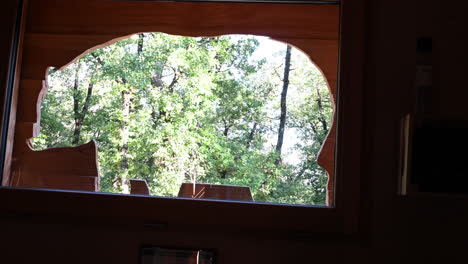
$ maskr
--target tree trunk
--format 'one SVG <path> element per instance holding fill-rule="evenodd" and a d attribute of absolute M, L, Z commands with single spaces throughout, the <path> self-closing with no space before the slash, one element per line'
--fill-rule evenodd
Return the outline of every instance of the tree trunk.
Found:
<path fill-rule="evenodd" d="M 129 167 L 128 158 L 128 150 L 129 130 L 129 126 L 130 108 L 131 94 L 128 89 L 121 92 L 122 98 L 122 117 L 121 136 L 122 140 L 121 151 L 121 161 L 120 165 L 121 177 L 121 187 L 123 193 L 129 193 L 129 188 L 128 171 Z"/>
<path fill-rule="evenodd" d="M 223 136 L 227 137 L 230 129 L 230 126 L 225 126 L 223 133 Z"/>
<path fill-rule="evenodd" d="M 250 132 L 247 140 L 246 147 L 247 150 L 250 149 L 252 143 L 257 129 L 258 123 L 256 122 L 254 122 L 254 124 Z"/>
<path fill-rule="evenodd" d="M 278 137 L 276 147 L 276 152 L 278 153 L 278 157 L 275 163 L 278 165 L 281 161 L 281 155 L 285 129 L 287 109 L 287 95 L 289 84 L 289 77 L 291 62 L 290 64 L 291 58 L 291 46 L 287 45 L 285 60 L 284 74 L 283 79 L 283 84 L 281 96 L 281 106 L 280 123 L 278 131 Z"/>
<path fill-rule="evenodd" d="M 143 50 L 144 40 L 144 34 L 140 33 L 142 34 L 137 35 L 139 36 L 138 43 L 138 50 L 137 48 L 138 55 L 142 55 L 141 54 Z"/>
<path fill-rule="evenodd" d="M 318 87 L 316 88 L 317 98 L 317 102 L 319 113 L 319 120 L 321 123 L 325 134 L 328 130 L 327 122 L 324 115 L 323 110 L 323 105 L 321 95 Z"/>
<path fill-rule="evenodd" d="M 75 126 L 73 135 L 72 140 L 72 144 L 75 145 L 79 142 L 79 136 L 81 128 L 81 126 L 79 120 L 80 120 L 79 105 L 80 94 L 79 87 L 79 74 L 81 66 L 80 60 L 79 62 L 78 60 L 77 65 L 75 72 L 75 76 L 72 97 L 73 95 L 73 110 Z"/>
<path fill-rule="evenodd" d="M 122 115 L 121 136 L 122 142 L 120 151 L 121 153 L 120 171 L 121 185 L 122 193 L 130 193 L 128 172 L 129 168 L 128 154 L 129 132 L 129 126 L 131 109 L 132 93 L 132 87 L 126 87 L 126 89 L 121 92 L 122 100 Z M 140 57 L 144 47 L 144 34 L 139 34 L 138 44 L 137 51 Z M 122 78 L 122 83 L 127 84 L 125 78 Z"/>
<path fill-rule="evenodd" d="M 77 109 L 79 108 L 78 104 L 79 104 L 77 99 L 76 102 L 74 97 L 75 125 L 73 137 L 72 144 L 75 145 L 79 143 L 81 134 L 81 130 L 89 108 L 93 90 L 94 86 L 94 72 L 91 76 L 90 81 L 88 85 L 87 94 L 80 113 Z"/>

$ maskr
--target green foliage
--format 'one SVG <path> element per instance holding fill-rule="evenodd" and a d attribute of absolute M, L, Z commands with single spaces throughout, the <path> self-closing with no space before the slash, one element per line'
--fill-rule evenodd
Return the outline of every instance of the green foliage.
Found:
<path fill-rule="evenodd" d="M 125 189 L 125 178 L 146 179 L 154 195 L 176 196 L 181 183 L 189 181 L 249 186 L 256 201 L 301 204 L 325 204 L 327 175 L 316 163 L 317 155 L 330 127 L 332 111 L 332 104 L 326 83 L 321 74 L 302 53 L 295 51 L 292 61 L 294 70 L 290 73 L 292 98 L 288 98 L 288 116 L 287 129 L 293 131 L 296 142 L 289 151 L 296 161 L 276 164 L 277 155 L 271 142 L 277 132 L 281 83 L 277 73 L 282 71 L 281 53 L 268 57 L 255 56 L 261 43 L 267 40 L 251 36 L 226 36 L 211 38 L 189 38 L 157 33 L 147 33 L 137 35 L 86 55 L 61 71 L 51 70 L 49 77 L 50 89 L 42 105 L 41 134 L 32 142 L 37 149 L 72 145 L 73 134 L 77 127 L 74 120 L 73 102 L 78 102 L 80 108 L 86 104 L 86 92 L 92 81 L 94 88 L 80 132 L 79 145 L 94 139 L 98 142 L 101 190 L 105 192 L 120 192 Z M 130 98 L 126 109 L 124 98 Z"/>

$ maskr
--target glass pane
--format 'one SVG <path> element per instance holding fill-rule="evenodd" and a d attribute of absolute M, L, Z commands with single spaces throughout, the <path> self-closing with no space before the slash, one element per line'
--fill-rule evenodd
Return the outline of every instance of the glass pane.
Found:
<path fill-rule="evenodd" d="M 230 35 L 215 37 L 184 37 L 158 33 L 141 33 L 89 53 L 61 70 L 52 68 L 48 75 L 48 92 L 42 104 L 41 133 L 32 140 L 36 150 L 82 145 L 93 140 L 97 142 L 100 178 L 98 188 L 103 192 L 178 197 L 316 205 L 326 205 L 328 174 L 316 161 L 332 125 L 333 101 L 327 80 L 318 67 L 313 64 L 305 53 L 287 44 L 259 36 L 245 35 Z M 95 182 L 83 182 L 93 188 Z"/>

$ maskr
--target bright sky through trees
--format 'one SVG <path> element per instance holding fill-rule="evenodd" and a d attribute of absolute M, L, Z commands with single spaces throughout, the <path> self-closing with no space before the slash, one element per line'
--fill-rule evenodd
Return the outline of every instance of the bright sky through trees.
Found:
<path fill-rule="evenodd" d="M 279 64 L 283 63 L 284 57 L 285 44 L 281 42 L 273 40 L 267 37 L 257 36 L 256 37 L 260 44 L 251 57 L 258 60 L 266 58 L 270 64 Z M 292 165 L 297 165 L 301 162 L 300 152 L 294 146 L 300 142 L 300 136 L 298 131 L 293 127 L 287 127 L 285 131 L 285 136 L 284 149 L 286 150 L 284 154 L 283 161 Z M 306 55 L 301 51 L 297 49 L 294 49 L 295 55 L 301 57 L 303 65 L 300 67 L 309 67 L 314 70 L 314 74 L 319 74 L 320 70 L 310 61 L 306 60 Z M 295 85 L 291 85 L 288 92 L 290 98 L 301 98 L 301 91 L 299 91 Z M 274 144 L 275 138 L 270 136 L 270 144 Z"/>
<path fill-rule="evenodd" d="M 105 192 L 128 192 L 128 181 L 133 178 L 146 179 L 154 195 L 176 196 L 182 182 L 194 182 L 249 186 L 256 201 L 299 204 L 325 204 L 327 174 L 315 163 L 318 153 L 331 125 L 332 104 L 326 82 L 320 72 L 303 53 L 293 47 L 289 53 L 286 44 L 263 37 L 243 35 L 231 35 L 212 38 L 190 38 L 157 33 L 139 34 L 88 54 L 60 71 L 52 69 L 49 74 L 49 91 L 42 105 L 41 134 L 32 141 L 36 149 L 78 145 L 94 139 L 98 142 L 101 190 Z"/>

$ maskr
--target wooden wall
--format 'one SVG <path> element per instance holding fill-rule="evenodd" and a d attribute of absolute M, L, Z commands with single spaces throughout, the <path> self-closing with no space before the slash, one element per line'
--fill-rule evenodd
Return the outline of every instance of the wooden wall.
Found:
<path fill-rule="evenodd" d="M 121 1 L 78 1 L 30 0 L 24 43 L 24 57 L 19 94 L 18 111 L 13 158 L 12 186 L 55 188 L 77 190 L 97 190 L 98 175 L 96 156 L 96 146 L 94 142 L 75 148 L 64 148 L 33 152 L 29 145 L 30 139 L 40 133 L 40 104 L 47 91 L 46 72 L 50 66 L 61 68 L 93 49 L 105 46 L 129 35 L 140 32 L 159 32 L 187 36 L 214 36 L 233 33 L 261 35 L 292 44 L 306 53 L 321 70 L 328 81 L 333 102 L 336 96 L 336 87 L 338 55 L 339 5 L 285 5 L 206 3 L 129 2 Z M 334 154 L 336 126 L 333 125 L 319 157 L 318 163 L 329 173 L 329 201 L 334 197 Z M 283 12 L 286 7 L 290 12 Z"/>
<path fill-rule="evenodd" d="M 99 215 L 86 214 L 79 212 L 69 218 L 58 214 L 52 217 L 40 213 L 47 210 L 48 204 L 34 210 L 25 210 L 25 205 L 37 197 L 35 193 L 15 192 L 23 198 L 15 207 L 14 195 L 7 195 L 6 189 L 0 189 L 0 221 L 3 228 L 0 248 L 2 263 L 31 263 L 35 262 L 64 263 L 138 263 L 138 250 L 141 245 L 148 244 L 188 247 L 196 246 L 216 249 L 219 263 L 326 263 L 330 264 L 347 263 L 466 263 L 468 209 L 466 196 L 429 195 L 397 196 L 400 118 L 409 110 L 409 94 L 413 86 L 415 66 L 415 41 L 420 35 L 433 36 L 435 43 L 434 53 L 438 69 L 436 73 L 438 97 L 434 98 L 438 103 L 440 115 L 449 118 L 466 118 L 468 114 L 464 102 L 468 96 L 464 77 L 468 55 L 463 48 L 468 46 L 466 35 L 466 15 L 468 8 L 462 1 L 415 0 L 411 1 L 374 0 L 364 2 L 366 7 L 366 40 L 362 45 L 366 50 L 365 81 L 366 96 L 365 101 L 367 129 L 365 133 L 366 142 L 363 176 L 361 191 L 356 197 L 363 208 L 359 219 L 364 231 L 357 237 L 313 234 L 300 234 L 294 238 L 289 238 L 240 234 L 232 232 L 197 233 L 191 230 L 160 231 L 156 225 L 146 228 L 138 226 L 122 216 L 106 221 Z M 59 208 L 76 208 L 78 203 L 85 208 L 85 201 L 73 201 L 67 194 L 50 197 L 49 202 L 60 201 Z M 296 218 L 291 214 L 289 222 L 290 229 L 294 229 Z M 261 219 L 267 224 L 273 220 L 270 215 Z M 1 9 L 1 14 L 9 12 L 5 9 Z M 127 208 L 114 208 L 123 211 Z"/>

